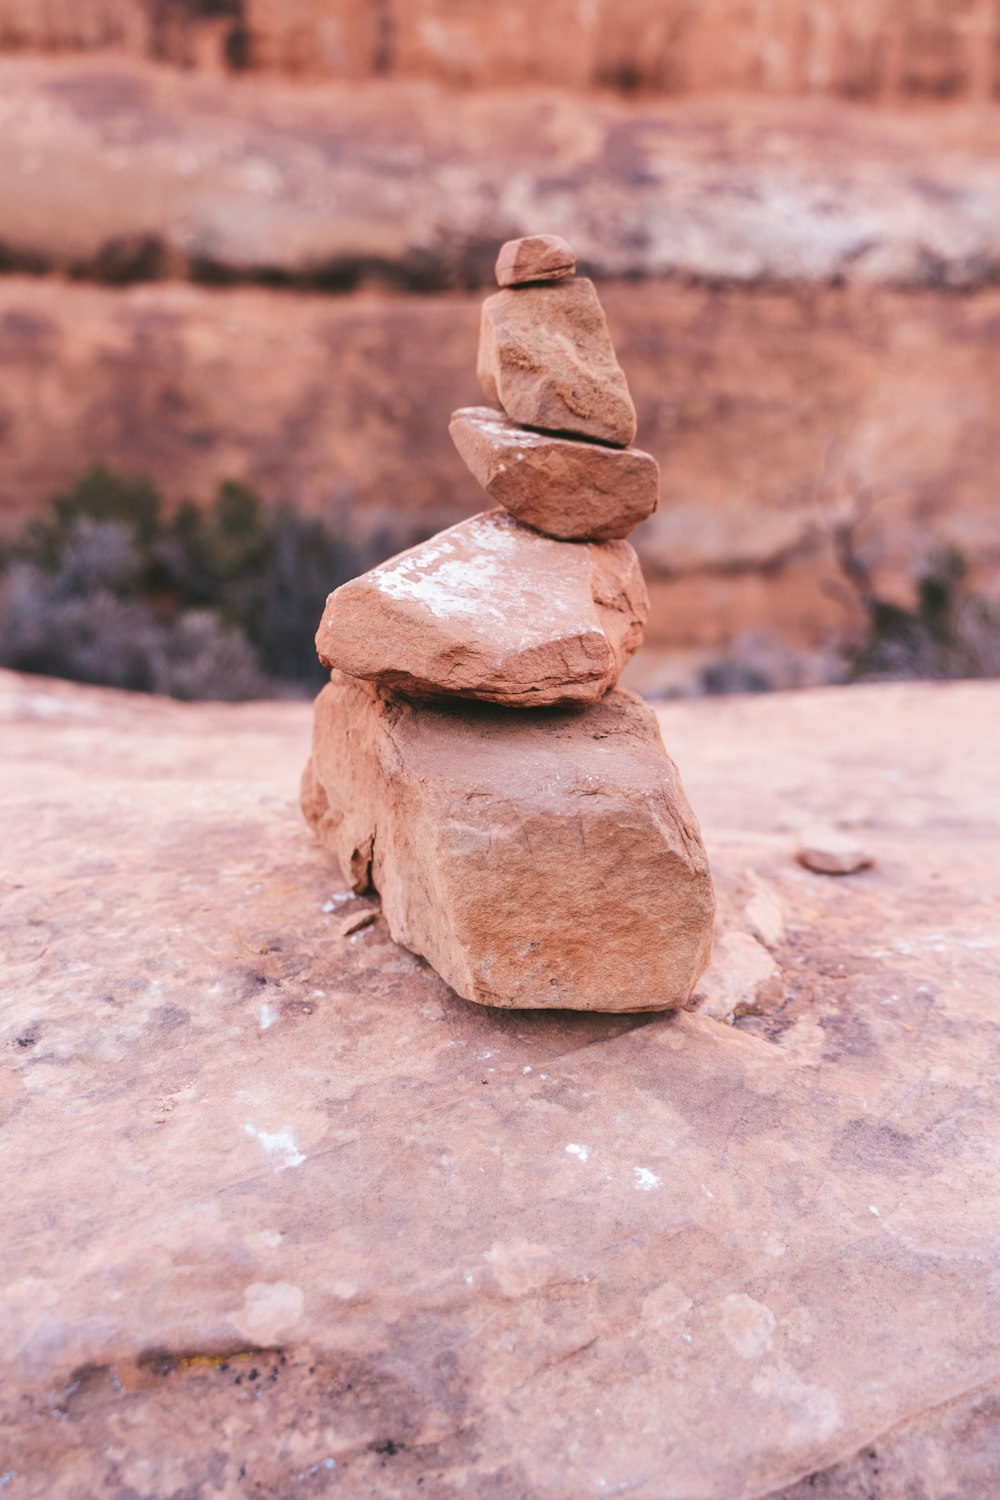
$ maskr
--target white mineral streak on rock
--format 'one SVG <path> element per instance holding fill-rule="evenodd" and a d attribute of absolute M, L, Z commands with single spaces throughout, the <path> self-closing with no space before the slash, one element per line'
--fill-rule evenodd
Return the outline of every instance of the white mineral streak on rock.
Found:
<path fill-rule="evenodd" d="M 451 528 L 419 547 L 419 561 L 406 553 L 372 570 L 370 577 L 382 592 L 392 598 L 420 603 L 441 619 L 466 616 L 477 618 L 489 613 L 504 618 L 504 601 L 494 596 L 493 590 L 501 575 L 500 559 L 510 557 L 515 549 L 515 540 L 503 525 L 482 526 L 478 517 L 468 522 L 460 523 L 470 547 L 462 546 L 453 534 L 458 528 Z M 507 603 L 512 610 L 525 605 L 525 597 L 517 597 L 517 574 L 505 580 L 508 586 Z M 565 602 L 556 594 L 552 600 L 556 607 L 565 607 Z M 529 615 L 523 623 L 531 636 L 532 619 Z"/>
<path fill-rule="evenodd" d="M 284 1157 L 275 1167 L 275 1172 L 298 1166 L 307 1160 L 307 1156 L 299 1150 L 291 1129 L 287 1127 L 271 1132 L 261 1130 L 249 1122 L 244 1126 L 246 1133 L 257 1140 L 268 1155 Z"/>
<path fill-rule="evenodd" d="M 304 1311 L 304 1296 L 301 1287 L 286 1281 L 250 1283 L 245 1289 L 242 1307 L 228 1313 L 228 1319 L 244 1337 L 259 1345 L 274 1345 L 298 1324 Z"/>
<path fill-rule="evenodd" d="M 499 509 L 474 516 L 343 586 L 329 596 L 316 640 L 321 661 L 350 675 L 417 697 L 467 696 L 519 707 L 595 701 L 612 686 L 641 641 L 649 603 L 637 557 L 627 542 L 566 543 L 544 536 Z"/>

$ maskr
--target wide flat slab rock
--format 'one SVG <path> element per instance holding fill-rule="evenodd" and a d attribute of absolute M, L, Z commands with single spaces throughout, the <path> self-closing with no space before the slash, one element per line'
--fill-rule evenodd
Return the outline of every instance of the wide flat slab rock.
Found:
<path fill-rule="evenodd" d="M 633 441 L 638 423 L 626 379 L 616 359 L 603 310 L 593 283 L 585 277 L 568 281 L 501 290 L 486 299 L 482 309 L 476 374 L 489 401 L 500 406 L 515 423 L 625 447 Z"/>
<path fill-rule="evenodd" d="M 427 959 L 460 996 L 489 1006 L 627 1012 L 675 1009 L 688 1000 L 710 957 L 715 902 L 704 844 L 675 767 L 665 752 L 653 712 L 634 695 L 616 690 L 586 709 L 520 710 L 480 705 L 418 706 L 336 673 L 316 701 L 312 753 L 302 784 L 302 811 L 357 892 L 377 889 L 392 937 Z"/>
<path fill-rule="evenodd" d="M 627 542 L 567 543 L 544 537 L 499 508 L 467 519 L 340 587 L 329 596 L 315 642 L 321 660 L 333 669 L 420 697 L 466 697 L 519 707 L 595 701 L 614 683 L 640 643 L 649 603 L 637 556 Z"/>
<path fill-rule="evenodd" d="M 659 470 L 655 458 L 639 449 L 613 449 L 597 443 L 572 440 L 523 428 L 492 407 L 461 408 L 452 415 L 449 431 L 456 448 L 483 489 L 521 521 L 559 539 L 621 539 L 655 511 L 658 502 Z"/>
<path fill-rule="evenodd" d="M 183 706 L 0 674 L 0 944 L 3 950 L 2 1225 L 3 1500 L 344 1496 L 351 1500 L 576 1500 L 613 1494 L 705 1500 L 992 1497 L 1000 1492 L 998 1274 L 1000 797 L 990 725 L 1000 712 L 998 685 L 891 685 L 678 704 L 659 716 L 707 838 L 725 931 L 738 929 L 764 880 L 785 914 L 785 935 L 773 954 L 789 983 L 776 1012 L 729 1026 L 692 1015 L 641 1017 L 490 1011 L 459 1000 L 425 964 L 392 943 L 383 920 L 342 938 L 353 899 L 299 814 L 296 783 L 309 746 L 311 705 Z M 805 821 L 846 823 L 876 854 L 874 869 L 833 881 L 796 865 L 796 836 Z"/>

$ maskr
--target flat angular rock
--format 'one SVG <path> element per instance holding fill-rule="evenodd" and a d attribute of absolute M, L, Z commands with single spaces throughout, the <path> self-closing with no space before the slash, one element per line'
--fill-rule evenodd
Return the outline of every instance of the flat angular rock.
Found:
<path fill-rule="evenodd" d="M 565 279 L 575 274 L 576 254 L 566 240 L 556 235 L 535 235 L 505 242 L 502 246 L 495 265 L 496 279 L 500 287 L 517 286 L 540 281 L 556 281 Z"/>
<path fill-rule="evenodd" d="M 696 999 L 700 1014 L 711 1018 L 731 1022 L 742 1015 L 765 1014 L 780 1004 L 786 992 L 781 970 L 765 946 L 752 935 L 742 932 L 726 932 L 716 944 L 711 961 L 699 984 Z"/>
<path fill-rule="evenodd" d="M 655 511 L 658 502 L 659 468 L 653 456 L 636 449 L 617 449 L 522 428 L 492 407 L 461 408 L 452 416 L 449 431 L 459 453 L 483 489 L 519 520 L 559 539 L 621 539 Z"/>
<path fill-rule="evenodd" d="M 566 282 L 500 291 L 486 299 L 482 309 L 477 374 L 488 400 L 498 405 L 518 424 L 591 439 L 626 448 L 636 436 L 636 415 L 626 380 L 616 358 L 602 307 L 592 282 L 585 277 Z"/>
<path fill-rule="evenodd" d="M 517 713 L 485 705 L 417 705 L 337 673 L 316 702 L 312 758 L 303 778 L 302 811 L 358 892 L 374 885 L 394 940 L 425 957 L 460 996 L 490 1006 L 613 1011 L 664 1010 L 683 1006 L 709 960 L 714 910 L 712 883 L 701 835 L 674 766 L 664 751 L 654 713 L 633 694 L 617 690 L 588 708 Z"/>
<path fill-rule="evenodd" d="M 417 697 L 457 696 L 526 707 L 594 701 L 612 686 L 641 641 L 649 603 L 638 560 L 628 542 L 565 543 L 538 534 L 499 509 L 475 515 L 342 586 L 329 596 L 315 643 L 323 664 Z"/>

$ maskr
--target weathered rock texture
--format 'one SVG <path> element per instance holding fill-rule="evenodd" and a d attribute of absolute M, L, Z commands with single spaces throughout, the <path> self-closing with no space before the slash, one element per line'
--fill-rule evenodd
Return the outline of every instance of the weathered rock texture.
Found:
<path fill-rule="evenodd" d="M 497 258 L 495 269 L 496 280 L 502 288 L 528 284 L 535 281 L 558 281 L 574 275 L 577 257 L 571 246 L 558 235 L 533 235 L 506 242 L 502 247 Z"/>
<path fill-rule="evenodd" d="M 728 1022 L 745 1015 L 765 1015 L 777 1008 L 785 994 L 784 976 L 769 951 L 752 933 L 733 931 L 724 933 L 714 949 L 710 964 L 699 982 L 692 1003 L 701 1015 Z"/>
<path fill-rule="evenodd" d="M 576 277 L 569 282 L 503 290 L 486 299 L 482 309 L 477 374 L 488 400 L 501 406 L 514 422 L 625 447 L 636 437 L 636 416 L 626 380 L 616 359 L 604 313 L 591 280 Z"/>
<path fill-rule="evenodd" d="M 315 642 L 323 665 L 421 697 L 458 696 L 520 707 L 595 701 L 615 682 L 640 643 L 649 604 L 637 556 L 628 542 L 560 543 L 521 525 L 499 507 L 466 520 L 338 588 L 329 597 Z"/>
<path fill-rule="evenodd" d="M 336 673 L 316 702 L 312 757 L 302 782 L 302 810 L 356 891 L 378 890 L 392 937 L 422 955 L 464 999 L 506 1008 L 636 1011 L 673 1009 L 685 1003 L 710 957 L 714 903 L 710 873 L 698 826 L 650 709 L 633 695 L 615 691 L 584 710 L 543 711 L 416 705 Z"/>
<path fill-rule="evenodd" d="M 0 237 L 5 261 L 122 281 L 183 274 L 215 282 L 252 277 L 337 291 L 365 279 L 417 288 L 493 285 L 496 244 L 545 222 L 571 241 L 586 272 L 602 279 L 671 276 L 759 289 L 761 283 L 980 288 L 996 279 L 1000 265 L 1000 109 L 883 114 L 826 103 L 582 99 L 540 91 L 481 95 L 400 84 L 333 89 L 197 77 L 117 60 L 0 59 Z"/>
<path fill-rule="evenodd" d="M 660 472 L 653 456 L 636 449 L 612 449 L 601 444 L 576 441 L 521 428 L 492 407 L 463 408 L 452 415 L 449 432 L 463 460 L 484 490 L 518 519 L 554 537 L 566 539 L 622 539 L 656 510 Z"/>
<path fill-rule="evenodd" d="M 875 102 L 901 98 L 986 100 L 1000 92 L 1000 23 L 988 0 L 970 0 L 960 7 L 946 0 L 814 0 L 806 9 L 796 0 L 750 5 L 744 0 L 717 0 L 694 6 L 682 0 L 596 0 L 582 8 L 578 0 L 505 0 L 503 5 L 456 6 L 453 0 L 194 0 L 175 4 L 133 0 L 0 0 L 0 47 L 118 47 L 192 68 L 265 69 L 298 75 L 344 79 L 416 75 L 481 86 L 535 81 L 580 87 L 595 85 L 678 94 L 724 89 L 746 92 L 834 93 Z"/>
<path fill-rule="evenodd" d="M 0 944 L 4 953 L 0 1251 L 6 1304 L 1 1329 L 4 1500 L 91 1500 L 94 1495 L 233 1500 L 342 1495 L 347 1500 L 558 1500 L 610 1493 L 722 1500 L 789 1492 L 797 1500 L 916 1496 L 973 1500 L 1000 1494 L 997 1379 L 1000 1188 L 996 937 L 1000 929 L 1000 795 L 991 725 L 1000 713 L 998 685 L 893 685 L 674 705 L 659 717 L 702 824 L 720 898 L 720 929 L 742 920 L 750 870 L 781 900 L 788 934 L 776 953 L 789 993 L 772 1016 L 724 1026 L 689 1014 L 643 1017 L 492 1011 L 460 1001 L 430 968 L 391 942 L 383 920 L 344 940 L 337 930 L 350 901 L 295 805 L 312 716 L 308 705 L 188 706 L 0 676 Z M 821 880 L 794 863 L 795 828 L 848 813 L 880 855 L 878 869 L 847 881 Z"/>

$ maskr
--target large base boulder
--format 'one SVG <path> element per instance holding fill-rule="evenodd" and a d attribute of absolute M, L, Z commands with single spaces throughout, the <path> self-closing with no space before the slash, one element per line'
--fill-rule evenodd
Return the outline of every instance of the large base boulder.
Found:
<path fill-rule="evenodd" d="M 513 710 L 471 703 L 415 704 L 336 672 L 316 702 L 312 758 L 303 777 L 302 810 L 357 892 L 377 888 L 393 939 L 425 957 L 459 995 L 485 1005 L 631 1012 L 675 1009 L 687 1001 L 709 960 L 714 910 L 712 883 L 700 832 L 651 711 L 636 695 L 618 690 L 584 708 Z"/>

